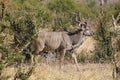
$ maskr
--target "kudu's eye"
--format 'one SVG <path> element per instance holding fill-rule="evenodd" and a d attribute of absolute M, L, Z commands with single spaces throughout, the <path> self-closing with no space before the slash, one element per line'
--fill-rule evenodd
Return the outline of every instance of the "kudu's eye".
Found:
<path fill-rule="evenodd" d="M 81 28 L 82 30 L 86 30 L 86 25 L 82 24 Z"/>

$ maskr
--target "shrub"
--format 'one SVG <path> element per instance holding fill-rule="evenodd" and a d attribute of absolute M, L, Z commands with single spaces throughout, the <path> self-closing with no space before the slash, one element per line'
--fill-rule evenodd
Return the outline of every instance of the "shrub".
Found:
<path fill-rule="evenodd" d="M 9 53 L 8 56 L 7 61 L 6 59 L 7 66 L 13 65 L 18 66 L 24 62 L 25 58 L 26 57 L 22 54 L 16 53 Z"/>
<path fill-rule="evenodd" d="M 97 44 L 95 48 L 95 52 L 94 50 L 95 54 L 94 57 L 95 61 L 100 62 L 100 61 L 111 60 L 112 56 L 112 49 L 110 39 L 109 26 L 107 24 L 109 21 L 107 17 L 106 16 L 105 14 L 104 16 L 103 16 L 100 18 L 96 32 L 95 36 L 96 35 L 95 39 L 96 37 L 97 43 Z"/>
<path fill-rule="evenodd" d="M 69 27 L 72 21 L 72 18 L 74 14 L 74 12 L 79 11 L 79 8 L 77 3 L 73 0 L 50 0 L 50 1 L 47 5 L 49 10 L 52 11 L 53 21 L 53 28 L 52 26 L 53 30 L 57 30 L 63 28 L 67 28 L 68 30 L 68 25 Z"/>

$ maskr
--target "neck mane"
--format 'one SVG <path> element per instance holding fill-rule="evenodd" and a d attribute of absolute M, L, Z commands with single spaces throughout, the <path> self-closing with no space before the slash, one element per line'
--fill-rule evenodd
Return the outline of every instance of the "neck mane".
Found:
<path fill-rule="evenodd" d="M 81 30 L 83 29 L 79 29 L 73 32 L 68 32 L 68 36 L 69 34 L 70 36 L 73 35 L 78 34 L 83 31 Z"/>

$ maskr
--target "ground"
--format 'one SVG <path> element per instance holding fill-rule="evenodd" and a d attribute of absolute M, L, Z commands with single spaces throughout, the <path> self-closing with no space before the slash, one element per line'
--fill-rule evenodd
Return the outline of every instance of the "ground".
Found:
<path fill-rule="evenodd" d="M 65 64 L 62 69 L 63 70 L 59 70 L 58 65 L 49 65 L 43 64 L 37 65 L 31 76 L 30 76 L 28 80 L 113 80 L 112 75 L 113 66 L 110 64 L 100 64 L 86 63 L 84 64 L 79 64 L 80 66 L 80 71 L 77 71 L 75 65 L 73 64 Z M 13 78 L 15 74 L 15 73 L 17 70 L 17 68 L 12 67 L 8 67 L 10 68 L 6 68 L 4 71 L 4 74 L 7 75 L 8 75 L 11 77 L 7 80 L 13 80 Z M 30 66 L 25 66 L 23 70 L 27 69 Z"/>

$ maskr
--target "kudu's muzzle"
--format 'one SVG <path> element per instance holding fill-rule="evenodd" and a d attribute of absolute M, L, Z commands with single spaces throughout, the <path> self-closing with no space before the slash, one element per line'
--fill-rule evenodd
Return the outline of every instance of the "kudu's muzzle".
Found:
<path fill-rule="evenodd" d="M 87 29 L 82 33 L 86 36 L 92 36 L 94 34 L 93 31 L 92 31 L 88 29 Z"/>

